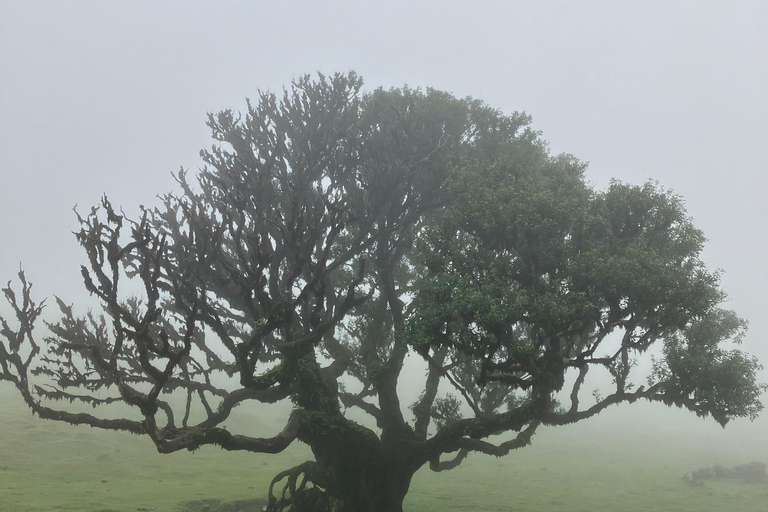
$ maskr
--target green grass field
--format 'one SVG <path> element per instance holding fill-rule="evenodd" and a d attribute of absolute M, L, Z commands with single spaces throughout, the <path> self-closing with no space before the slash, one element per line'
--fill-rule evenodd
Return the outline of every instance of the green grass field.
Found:
<path fill-rule="evenodd" d="M 410 512 L 449 511 L 538 511 L 555 512 L 642 511 L 717 512 L 768 511 L 768 485 L 745 485 L 736 481 L 711 481 L 702 488 L 687 487 L 679 479 L 686 471 L 714 462 L 731 465 L 766 459 L 765 439 L 752 435 L 765 430 L 743 427 L 729 433 L 700 420 L 689 420 L 697 429 L 690 434 L 669 418 L 689 418 L 681 412 L 663 412 L 661 421 L 645 423 L 641 415 L 608 417 L 591 426 L 585 423 L 538 434 L 533 445 L 501 459 L 474 455 L 454 471 L 437 473 L 424 469 L 415 476 L 405 507 Z M 0 511 L 24 512 L 63 511 L 94 512 L 166 511 L 171 512 L 198 512 L 206 502 L 212 510 L 235 511 L 230 502 L 264 497 L 271 478 L 279 471 L 309 458 L 307 447 L 297 444 L 278 456 L 226 452 L 215 447 L 163 456 L 155 452 L 148 438 L 44 421 L 32 416 L 8 387 L 0 387 Z"/>

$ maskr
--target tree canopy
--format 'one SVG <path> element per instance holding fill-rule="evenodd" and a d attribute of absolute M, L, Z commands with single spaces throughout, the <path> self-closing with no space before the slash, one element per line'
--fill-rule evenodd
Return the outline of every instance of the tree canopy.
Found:
<path fill-rule="evenodd" d="M 82 314 L 57 297 L 61 317 L 39 343 L 34 328 L 42 312 L 23 273 L 19 274 L 21 290 L 3 289 L 16 319 L 2 319 L 0 334 L 0 380 L 13 382 L 30 408 L 42 418 L 147 435 L 162 454 L 214 444 L 228 450 L 277 453 L 296 440 L 310 445 L 315 459 L 277 475 L 269 492 L 271 510 L 400 511 L 413 473 L 425 464 L 437 472 L 458 466 L 471 451 L 501 456 L 528 444 L 539 425 L 565 425 L 593 416 L 611 405 L 643 399 L 683 407 L 725 425 L 732 418 L 756 416 L 761 409 L 757 360 L 737 349 L 747 323 L 724 308 L 718 273 L 708 270 L 699 258 L 705 239 L 687 215 L 682 199 L 652 182 L 637 187 L 616 181 L 598 191 L 585 182 L 585 164 L 570 155 L 552 155 L 526 113 L 505 114 L 473 98 L 461 99 L 441 91 L 404 88 L 363 92 L 361 78 L 350 73 L 299 78 L 279 96 L 263 91 L 242 115 L 228 110 L 207 117 L 215 144 L 200 153 L 205 165 L 192 179 L 185 169 L 177 173 L 178 191 L 161 196 L 162 204 L 130 218 L 106 199 L 79 220 L 82 228 L 75 234 L 87 257 L 81 271 L 85 287 L 101 303 L 103 312 Z M 223 425 L 235 406 L 285 401 L 294 403 L 284 429 L 272 437 L 259 438 L 228 431 Z M 417 401 L 407 404 L 397 392 L 407 354 L 422 358 L 426 369 Z M 139 415 L 112 419 L 98 414 L 99 407 L 116 401 L 133 406 Z M 588 371 L 603 371 L 613 383 L 601 392 L 584 389 Z M 59 400 L 92 404 L 94 413 L 70 412 L 55 406 Z M 642 375 L 636 358 L 651 350 L 653 366 Z M 349 417 L 354 408 L 372 419 L 368 424 Z"/>

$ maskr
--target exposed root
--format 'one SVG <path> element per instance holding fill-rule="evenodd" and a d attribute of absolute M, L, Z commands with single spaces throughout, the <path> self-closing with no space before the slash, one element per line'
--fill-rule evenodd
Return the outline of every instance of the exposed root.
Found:
<path fill-rule="evenodd" d="M 322 472 L 315 461 L 308 461 L 280 473 L 272 480 L 269 490 L 267 512 L 325 512 L 328 508 L 328 499 L 322 487 Z M 278 498 L 274 492 L 275 485 L 286 479 Z"/>

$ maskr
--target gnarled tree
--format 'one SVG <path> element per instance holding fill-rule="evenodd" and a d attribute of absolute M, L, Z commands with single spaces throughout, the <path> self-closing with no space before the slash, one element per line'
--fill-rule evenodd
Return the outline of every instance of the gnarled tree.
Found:
<path fill-rule="evenodd" d="M 637 187 L 616 182 L 600 192 L 585 184 L 583 164 L 568 155 L 552 156 L 525 114 L 504 115 L 480 102 L 433 90 L 394 89 L 360 93 L 361 79 L 352 74 L 296 80 L 281 98 L 265 92 L 241 115 L 226 111 L 208 117 L 216 144 L 201 155 L 206 165 L 192 181 L 180 170 L 177 193 L 163 196 L 161 208 L 145 209 L 132 221 L 106 200 L 84 217 L 77 237 L 88 258 L 81 271 L 86 288 L 103 305 L 103 314 L 79 316 L 60 299 L 61 317 L 41 344 L 32 331 L 43 307 L 35 302 L 22 272 L 20 295 L 4 288 L 17 320 L 1 320 L 0 379 L 13 382 L 32 411 L 44 418 L 147 435 L 163 454 L 213 444 L 228 450 L 277 453 L 297 439 L 311 447 L 315 459 L 277 475 L 269 491 L 271 510 L 400 511 L 413 473 L 426 464 L 436 472 L 457 467 L 472 451 L 500 456 L 527 444 L 539 425 L 563 425 L 591 417 L 611 405 L 643 399 L 677 405 L 724 423 L 735 417 L 754 417 L 761 409 L 756 360 L 729 346 L 740 339 L 746 323 L 723 308 L 717 273 L 709 272 L 698 257 L 704 238 L 687 217 L 680 199 L 653 184 Z M 273 437 L 259 438 L 229 432 L 222 425 L 235 406 L 289 400 L 295 404 L 283 430 Z M 424 390 L 414 404 L 402 403 L 397 386 L 409 351 L 425 360 Z M 73 413 L 55 408 L 55 400 L 81 401 L 97 407 L 117 401 L 137 408 L 140 418 L 107 419 L 95 413 Z M 584 382 L 591 367 L 602 370 L 612 378 L 611 390 L 585 400 Z M 635 358 L 660 345 L 652 369 L 637 382 Z M 349 408 L 371 416 L 370 428 L 348 418 Z M 487 439 L 500 433 L 508 438 L 495 444 Z"/>

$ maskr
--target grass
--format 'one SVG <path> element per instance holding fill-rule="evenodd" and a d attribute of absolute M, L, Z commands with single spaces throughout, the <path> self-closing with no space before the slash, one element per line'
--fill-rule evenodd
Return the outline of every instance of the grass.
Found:
<path fill-rule="evenodd" d="M 562 437 L 553 435 L 547 444 L 539 444 L 502 459 L 474 457 L 458 468 L 446 479 L 443 475 L 423 471 L 417 474 L 407 507 L 412 511 L 465 510 L 481 510 L 489 512 L 525 511 L 570 512 L 620 511 L 768 511 L 768 485 L 749 486 L 733 481 L 707 482 L 705 488 L 695 488 L 684 485 L 680 479 L 687 469 L 697 467 L 680 460 L 659 460 L 659 454 L 642 454 L 616 450 L 614 446 L 570 446 Z"/>
<path fill-rule="evenodd" d="M 416 474 L 404 508 L 409 512 L 452 511 L 596 512 L 601 511 L 739 512 L 768 510 L 768 485 L 747 485 L 734 481 L 708 481 L 703 488 L 688 487 L 679 480 L 686 471 L 715 462 L 731 465 L 766 459 L 765 437 L 747 439 L 737 430 L 729 435 L 715 427 L 698 427 L 694 435 L 685 436 L 685 426 L 668 421 L 644 423 L 636 417 L 614 417 L 595 424 L 581 424 L 563 429 L 545 431 L 534 438 L 534 445 L 500 459 L 474 455 L 452 472 L 434 473 L 425 468 Z M 306 446 L 295 444 L 279 456 L 229 452 L 213 448 L 167 455 L 158 455 L 147 438 L 44 421 L 32 416 L 9 388 L 0 386 L 0 512 L 123 512 L 138 511 L 197 512 L 204 510 L 237 510 L 226 503 L 264 497 L 271 478 L 279 471 L 312 457 Z M 661 425 L 650 432 L 647 425 Z"/>

